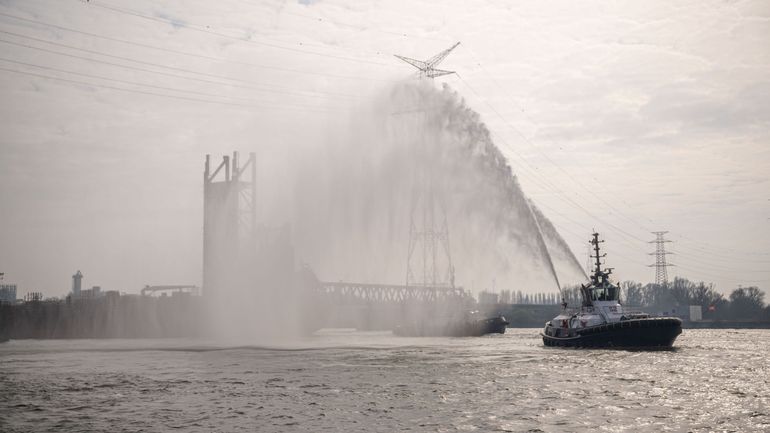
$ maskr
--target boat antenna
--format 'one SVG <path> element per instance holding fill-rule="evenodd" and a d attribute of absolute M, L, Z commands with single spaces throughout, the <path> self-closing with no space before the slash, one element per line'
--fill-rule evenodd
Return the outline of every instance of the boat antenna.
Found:
<path fill-rule="evenodd" d="M 599 235 L 596 231 L 592 234 L 593 238 L 590 242 L 594 247 L 595 255 L 590 256 L 595 259 L 595 263 L 594 278 L 596 278 L 602 274 L 601 269 L 601 258 L 605 257 L 606 253 L 600 255 L 600 250 L 599 243 L 603 243 L 605 241 L 597 239 Z"/>

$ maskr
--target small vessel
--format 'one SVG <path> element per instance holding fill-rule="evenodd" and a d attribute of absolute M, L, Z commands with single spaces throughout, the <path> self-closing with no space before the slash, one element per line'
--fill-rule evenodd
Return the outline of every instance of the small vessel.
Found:
<path fill-rule="evenodd" d="M 480 336 L 495 333 L 504 334 L 507 326 L 509 323 L 504 316 L 482 317 L 481 318 L 478 311 L 470 311 L 463 317 L 457 317 L 429 320 L 420 319 L 400 324 L 393 331 L 395 335 L 413 337 L 463 337 Z"/>
<path fill-rule="evenodd" d="M 609 276 L 612 272 L 612 267 L 602 271 L 600 258 L 607 255 L 600 255 L 598 233 L 593 233 L 592 243 L 595 254 L 591 257 L 596 259 L 594 272 L 589 285 L 581 285 L 582 305 L 578 311 L 572 311 L 567 308 L 566 302 L 562 302 L 562 313 L 546 323 L 541 335 L 545 346 L 580 347 L 662 348 L 670 348 L 681 331 L 682 321 L 675 317 L 652 317 L 647 313 L 626 311 L 619 301 L 620 288 L 609 280 Z"/>

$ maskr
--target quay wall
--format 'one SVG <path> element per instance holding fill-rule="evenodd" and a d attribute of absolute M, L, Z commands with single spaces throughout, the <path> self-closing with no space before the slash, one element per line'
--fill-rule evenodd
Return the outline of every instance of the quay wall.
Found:
<path fill-rule="evenodd" d="M 0 305 L 0 335 L 7 339 L 108 338 L 150 338 L 189 337 L 201 335 L 204 330 L 204 325 L 201 321 L 202 303 L 201 297 L 183 296 L 155 297 L 131 295 L 127 296 L 105 296 L 94 299 L 73 299 L 54 301 L 38 301 Z"/>

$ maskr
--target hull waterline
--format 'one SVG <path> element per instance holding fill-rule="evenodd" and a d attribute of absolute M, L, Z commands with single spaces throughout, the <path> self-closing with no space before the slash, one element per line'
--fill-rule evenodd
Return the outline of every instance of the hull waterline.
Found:
<path fill-rule="evenodd" d="M 579 329 L 566 329 L 556 328 L 548 324 L 541 334 L 545 346 L 572 347 L 609 347 L 632 348 L 670 348 L 682 331 L 681 327 L 682 321 L 678 318 L 644 318 L 611 323 Z"/>

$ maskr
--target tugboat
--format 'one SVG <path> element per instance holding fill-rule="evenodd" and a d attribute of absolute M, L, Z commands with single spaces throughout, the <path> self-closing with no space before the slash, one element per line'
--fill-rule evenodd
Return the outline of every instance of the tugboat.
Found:
<path fill-rule="evenodd" d="M 582 304 L 579 311 L 571 311 L 567 309 L 567 303 L 563 300 L 561 313 L 546 324 L 541 334 L 545 346 L 580 347 L 607 347 L 630 348 L 670 348 L 681 331 L 682 321 L 675 317 L 652 317 L 647 313 L 625 311 L 619 300 L 620 288 L 609 280 L 609 276 L 612 272 L 612 268 L 602 271 L 600 258 L 607 255 L 600 255 L 599 240 L 599 234 L 594 232 L 591 241 L 595 254 L 591 257 L 596 259 L 594 272 L 589 285 L 581 285 Z"/>
<path fill-rule="evenodd" d="M 395 335 L 399 336 L 414 337 L 472 337 L 495 333 L 504 334 L 507 326 L 509 323 L 504 316 L 486 317 L 480 317 L 478 311 L 470 311 L 465 314 L 465 317 L 459 318 L 447 318 L 435 320 L 417 320 L 401 324 L 395 327 L 393 331 Z"/>

